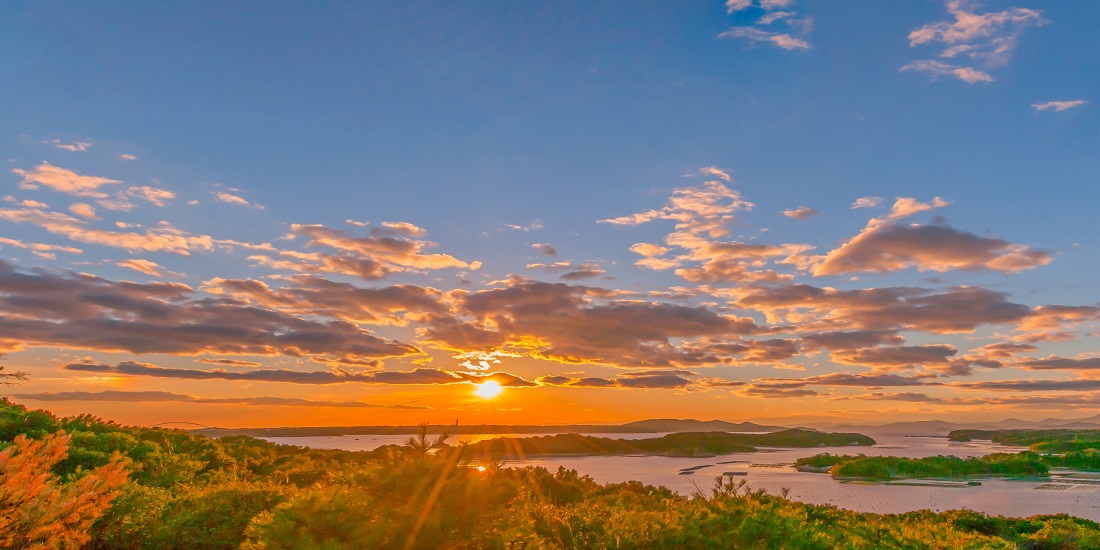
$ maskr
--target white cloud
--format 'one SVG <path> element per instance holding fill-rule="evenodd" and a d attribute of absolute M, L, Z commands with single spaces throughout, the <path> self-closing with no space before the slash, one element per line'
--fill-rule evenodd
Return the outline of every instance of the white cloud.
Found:
<path fill-rule="evenodd" d="M 808 219 L 817 215 L 819 212 L 812 208 L 805 206 L 801 206 L 796 209 L 784 210 L 783 215 L 790 218 L 802 220 Z"/>
<path fill-rule="evenodd" d="M 119 158 L 123 160 L 138 160 L 138 156 L 131 154 L 126 153 L 118 155 Z"/>
<path fill-rule="evenodd" d="M 807 41 L 790 35 L 790 34 L 765 31 L 754 27 L 734 27 L 719 34 L 717 38 L 742 38 L 754 43 L 761 42 L 766 42 L 787 50 L 804 49 L 809 49 L 811 46 Z"/>
<path fill-rule="evenodd" d="M 786 50 L 804 50 L 812 48 L 806 39 L 813 28 L 813 19 L 809 17 L 800 17 L 796 11 L 785 9 L 793 6 L 795 0 L 759 0 L 755 5 L 765 12 L 750 26 L 736 26 L 719 34 L 718 39 L 735 38 L 747 40 L 751 43 L 767 43 Z M 754 6 L 753 0 L 727 0 L 726 5 L 729 14 L 748 9 Z M 780 30 L 763 28 L 777 24 L 781 25 Z"/>
<path fill-rule="evenodd" d="M 1037 112 L 1051 110 L 1057 112 L 1063 111 L 1086 104 L 1088 102 L 1084 100 L 1073 100 L 1069 101 L 1053 101 L 1038 103 L 1034 103 L 1031 105 Z"/>
<path fill-rule="evenodd" d="M 979 82 L 990 83 L 994 81 L 993 77 L 987 73 L 973 68 L 953 65 L 934 60 L 917 60 L 900 68 L 901 71 L 910 71 L 927 72 L 935 79 L 941 76 L 952 76 L 969 83 L 975 83 Z"/>
<path fill-rule="evenodd" d="M 35 190 L 43 186 L 50 188 L 56 191 L 76 196 L 80 196 L 98 199 L 105 199 L 109 196 L 98 188 L 103 186 L 119 184 L 123 182 L 104 177 L 84 176 L 44 161 L 39 165 L 30 170 L 13 169 L 12 172 L 22 177 L 18 187 L 28 190 Z"/>

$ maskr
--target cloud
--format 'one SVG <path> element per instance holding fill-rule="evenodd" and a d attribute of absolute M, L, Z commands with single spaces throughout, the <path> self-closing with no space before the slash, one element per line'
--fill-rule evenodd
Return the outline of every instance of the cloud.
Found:
<path fill-rule="evenodd" d="M 198 380 L 219 380 L 290 383 L 312 385 L 355 383 L 403 385 L 421 385 L 477 383 L 492 379 L 505 386 L 521 387 L 534 385 L 519 377 L 505 373 L 476 374 L 421 368 L 408 371 L 389 371 L 353 372 L 337 369 L 329 371 L 299 371 L 284 369 L 256 369 L 241 371 L 229 371 L 222 369 L 189 369 L 162 367 L 154 364 L 131 361 L 125 361 L 113 366 L 99 363 L 69 363 L 61 366 L 64 370 L 131 376 L 143 376 L 163 378 Z"/>
<path fill-rule="evenodd" d="M 738 38 L 745 39 L 753 43 L 768 43 L 786 50 L 806 50 L 811 48 L 810 44 L 805 40 L 786 33 L 772 32 L 753 27 L 733 27 L 719 34 L 717 38 Z"/>
<path fill-rule="evenodd" d="M 784 9 L 794 5 L 794 0 L 760 0 L 755 6 L 764 12 L 757 17 L 751 26 L 736 26 L 719 34 L 717 38 L 736 38 L 745 39 L 753 43 L 768 43 L 786 50 L 805 50 L 812 47 L 806 39 L 813 29 L 813 19 L 809 17 L 800 17 L 796 11 Z M 727 0 L 727 13 L 731 14 L 754 7 L 754 2 L 744 0 Z M 779 24 L 782 30 L 768 30 L 764 28 Z"/>
<path fill-rule="evenodd" d="M 25 243 L 16 240 L 5 238 L 0 238 L 0 246 L 7 246 L 30 250 L 35 253 L 48 254 L 55 252 L 62 252 L 76 254 L 82 254 L 83 250 L 69 246 L 38 243 Z"/>
<path fill-rule="evenodd" d="M 686 377 L 695 374 L 685 371 L 669 370 L 663 371 L 628 372 L 612 378 L 585 377 L 581 378 L 562 376 L 547 376 L 539 377 L 535 381 L 539 386 L 590 387 L 601 388 L 609 387 L 639 389 L 684 389 L 692 384 L 692 380 Z"/>
<path fill-rule="evenodd" d="M 728 172 L 716 166 L 706 166 L 699 169 L 700 173 L 706 176 L 715 177 L 720 179 L 728 183 L 732 181 L 731 177 Z"/>
<path fill-rule="evenodd" d="M 936 333 L 954 333 L 971 332 L 979 326 L 1019 322 L 1033 313 L 1030 307 L 1007 301 L 1007 294 L 975 286 L 961 286 L 938 292 L 925 289 L 904 287 L 859 289 L 845 291 L 799 284 L 757 288 L 747 292 L 735 302 L 738 307 L 757 310 L 765 314 L 771 322 L 779 323 L 789 319 L 799 321 L 807 331 L 819 326 L 835 329 L 890 330 L 908 329 Z"/>
<path fill-rule="evenodd" d="M 427 314 L 444 315 L 448 310 L 442 292 L 433 288 L 414 285 L 399 285 L 377 288 L 361 288 L 349 283 L 337 282 L 318 277 L 298 277 L 287 280 L 289 284 L 280 288 L 272 288 L 262 281 L 251 279 L 228 279 L 216 278 L 204 282 L 202 289 L 212 295 L 251 305 L 307 316 L 320 316 L 371 325 L 407 325 L 410 319 L 418 319 Z"/>
<path fill-rule="evenodd" d="M 198 362 L 208 364 L 233 366 L 242 367 L 259 367 L 263 365 L 257 362 L 222 358 L 202 358 L 197 360 Z"/>
<path fill-rule="evenodd" d="M 1057 380 L 1044 379 L 980 381 L 976 382 L 962 382 L 950 384 L 951 387 L 969 390 L 1028 392 L 1063 391 L 1089 391 L 1100 390 L 1100 379 L 1081 379 Z"/>
<path fill-rule="evenodd" d="M 22 272 L 0 260 L 0 348 L 54 347 L 140 354 L 289 356 L 362 366 L 381 367 L 381 359 L 419 354 L 417 347 L 377 337 L 349 321 L 301 316 L 226 299 L 197 298 L 189 286 L 178 283 L 146 283 L 116 282 L 85 274 L 60 275 L 42 271 Z"/>
<path fill-rule="evenodd" d="M 831 357 L 837 363 L 875 367 L 888 366 L 900 366 L 947 363 L 949 358 L 955 355 L 958 350 L 953 345 L 939 344 L 934 345 L 900 346 L 867 348 L 851 350 L 840 350 L 832 352 Z"/>
<path fill-rule="evenodd" d="M 1010 366 L 1032 370 L 1062 370 L 1085 371 L 1100 369 L 1100 357 L 1078 358 L 1071 358 L 1056 356 L 1049 356 L 1044 358 L 1034 359 L 1025 359 L 1014 363 Z"/>
<path fill-rule="evenodd" d="M 71 143 L 65 143 L 58 139 L 52 139 L 54 140 L 43 141 L 43 143 L 51 145 L 56 148 L 73 152 L 83 152 L 88 150 L 93 144 L 89 142 L 76 141 Z"/>
<path fill-rule="evenodd" d="M 880 218 L 873 218 L 860 233 L 826 255 L 813 271 L 814 276 L 839 275 L 860 272 L 886 273 L 914 267 L 921 271 L 980 270 L 1015 272 L 1047 264 L 1053 259 L 1049 252 L 997 239 L 987 238 L 941 225 L 900 224 L 895 222 L 918 213 L 948 204 L 937 197 L 931 204 L 903 198 L 896 202 L 890 214 Z"/>
<path fill-rule="evenodd" d="M 105 390 L 100 392 L 72 391 L 12 395 L 16 399 L 51 402 L 64 401 L 145 403 L 150 402 L 180 402 L 202 404 L 234 404 L 260 406 L 295 406 L 349 408 L 385 408 L 408 409 L 429 409 L 427 407 L 404 405 L 384 405 L 355 401 L 316 401 L 297 398 L 271 397 L 242 397 L 222 398 L 204 397 L 160 391 L 135 391 Z"/>
<path fill-rule="evenodd" d="M 555 246 L 551 244 L 540 243 L 536 243 L 531 245 L 532 248 L 538 251 L 543 254 L 550 256 L 557 256 L 557 250 Z"/>
<path fill-rule="evenodd" d="M 1084 100 L 1072 100 L 1068 101 L 1053 101 L 1037 103 L 1033 103 L 1031 106 L 1038 112 L 1050 110 L 1056 112 L 1060 112 L 1086 104 L 1088 102 Z"/>
<path fill-rule="evenodd" d="M 790 218 L 802 220 L 808 219 L 818 215 L 818 211 L 812 208 L 804 206 L 799 206 L 797 209 L 783 210 L 783 215 Z"/>
<path fill-rule="evenodd" d="M 156 277 L 165 277 L 164 268 L 155 262 L 143 259 L 128 259 L 123 261 L 115 262 L 118 266 L 151 276 Z"/>
<path fill-rule="evenodd" d="M 212 237 L 204 235 L 194 235 L 169 226 L 163 226 L 140 233 L 132 232 L 119 232 L 88 228 L 83 221 L 57 212 L 47 212 L 37 208 L 26 208 L 22 209 L 0 209 L 0 219 L 15 223 L 28 223 L 39 227 L 52 234 L 61 235 L 74 241 L 120 248 L 130 251 L 167 252 L 188 256 L 192 250 L 214 250 L 214 242 Z"/>
<path fill-rule="evenodd" d="M 366 237 L 353 236 L 344 231 L 317 224 L 293 224 L 287 240 L 306 237 L 305 247 L 325 248 L 335 252 L 302 252 L 294 250 L 275 250 L 277 257 L 261 254 L 247 257 L 253 262 L 275 269 L 310 274 L 334 273 L 352 275 L 367 280 L 378 280 L 392 273 L 413 270 L 435 270 L 449 268 L 479 269 L 481 265 L 479 261 L 466 262 L 445 254 L 428 254 L 425 249 L 437 246 L 436 243 L 420 239 L 428 234 L 425 229 L 403 222 L 383 222 L 382 227 L 371 228 Z M 368 223 L 356 222 L 355 227 L 366 227 Z"/>
<path fill-rule="evenodd" d="M 109 197 L 99 187 L 123 183 L 121 181 L 103 177 L 89 176 L 84 176 L 72 171 L 44 162 L 30 170 L 13 169 L 12 172 L 23 177 L 18 186 L 23 189 L 32 190 L 38 189 L 42 186 L 70 195 L 86 197 L 97 199 L 105 199 Z"/>
<path fill-rule="evenodd" d="M 965 0 L 946 0 L 945 5 L 952 20 L 930 23 L 914 30 L 908 36 L 910 47 L 939 42 L 943 48 L 937 56 L 941 59 L 969 58 L 971 62 L 988 69 L 1006 65 L 1014 54 L 1020 35 L 1031 26 L 1043 26 L 1046 22 L 1041 11 L 1014 7 L 1002 11 L 977 13 L 977 2 Z M 971 66 L 949 64 L 935 60 L 920 60 L 905 66 L 901 69 L 929 72 L 934 76 L 951 75 L 968 82 L 989 82 L 993 80 L 989 74 Z"/>
<path fill-rule="evenodd" d="M 426 342 L 457 351 L 507 349 L 533 357 L 565 363 L 583 363 L 655 368 L 718 362 L 713 355 L 674 345 L 670 339 L 753 333 L 758 329 L 752 319 L 721 316 L 705 308 L 648 302 L 607 300 L 609 291 L 582 286 L 515 280 L 506 287 L 456 294 L 456 314 L 429 316 L 425 322 L 430 326 L 422 333 Z"/>
<path fill-rule="evenodd" d="M 229 204 L 261 209 L 265 208 L 262 205 L 251 203 L 242 197 L 234 194 L 222 191 L 212 191 L 211 194 L 215 200 Z"/>
<path fill-rule="evenodd" d="M 876 206 L 883 202 L 884 198 L 875 196 L 866 196 L 858 198 L 851 206 L 851 209 L 867 208 Z"/>
<path fill-rule="evenodd" d="M 69 206 L 69 210 L 75 214 L 84 218 L 91 219 L 96 219 L 96 213 L 95 208 L 87 204 L 80 203 L 76 203 Z"/>
<path fill-rule="evenodd" d="M 157 206 L 161 207 L 166 206 L 168 201 L 175 199 L 176 195 L 174 192 L 149 186 L 131 186 L 126 192 L 128 196 L 140 198 Z"/>
<path fill-rule="evenodd" d="M 857 330 L 855 331 L 831 331 L 804 335 L 801 340 L 809 347 L 825 348 L 831 350 L 845 350 L 870 347 L 882 344 L 900 344 L 905 340 L 894 330 Z"/>
<path fill-rule="evenodd" d="M 588 263 L 576 264 L 572 262 L 558 262 L 551 264 L 547 264 L 537 263 L 527 264 L 526 268 L 543 270 L 552 273 L 561 273 L 560 278 L 564 280 L 584 280 L 598 277 L 607 273 L 599 265 L 592 263 Z"/>
<path fill-rule="evenodd" d="M 117 157 L 122 160 L 130 160 L 128 161 L 138 160 L 138 157 L 136 155 L 125 153 L 117 155 L 119 156 Z"/>
<path fill-rule="evenodd" d="M 995 80 L 989 73 L 969 67 L 948 64 L 937 60 L 918 60 L 901 67 L 899 71 L 906 71 L 925 72 L 931 74 L 934 81 L 937 77 L 944 76 L 952 76 L 969 83 L 991 83 Z"/>

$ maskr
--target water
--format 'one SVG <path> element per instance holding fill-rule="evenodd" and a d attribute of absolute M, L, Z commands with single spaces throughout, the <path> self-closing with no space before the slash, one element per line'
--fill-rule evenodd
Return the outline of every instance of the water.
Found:
<path fill-rule="evenodd" d="M 829 504 L 859 512 L 896 513 L 924 509 L 939 511 L 964 508 L 995 515 L 1025 517 L 1037 514 L 1066 513 L 1100 522 L 1100 477 L 1055 471 L 1050 479 L 1032 480 L 983 479 L 978 487 L 910 486 L 837 482 L 827 474 L 801 472 L 790 466 L 796 459 L 821 453 L 908 457 L 913 458 L 941 455 L 973 457 L 999 452 L 1019 452 L 1027 448 L 997 445 L 987 441 L 959 443 L 932 437 L 876 436 L 877 444 L 871 447 L 816 448 L 804 449 L 765 449 L 756 453 L 737 453 L 708 459 L 638 456 L 559 457 L 505 461 L 505 466 L 543 466 L 552 471 L 561 466 L 590 476 L 597 482 L 610 483 L 634 480 L 648 484 L 665 486 L 681 494 L 690 495 L 699 490 L 708 495 L 716 476 L 725 471 L 747 472 L 733 480 L 745 479 L 750 487 L 776 494 L 786 487 L 790 499 L 816 504 Z M 361 435 L 356 436 L 290 437 L 266 438 L 272 442 L 326 449 L 369 450 L 385 444 L 402 444 L 409 436 Z M 498 433 L 455 436 L 451 441 L 476 441 L 500 437 Z M 665 434 L 633 434 L 590 434 L 603 437 L 630 439 L 657 437 Z M 701 467 L 689 475 L 679 475 L 682 469 Z M 513 437 L 529 437 L 542 434 L 524 434 Z"/>

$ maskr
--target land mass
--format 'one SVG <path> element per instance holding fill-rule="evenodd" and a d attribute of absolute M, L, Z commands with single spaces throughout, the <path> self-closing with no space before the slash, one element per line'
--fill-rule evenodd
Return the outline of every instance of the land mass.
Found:
<path fill-rule="evenodd" d="M 688 419 L 651 419 L 620 424 L 521 425 L 478 424 L 466 425 L 429 425 L 429 434 L 447 433 L 453 435 L 476 434 L 538 434 L 563 433 L 656 433 L 679 432 L 775 432 L 785 428 L 780 426 L 763 425 L 750 422 L 737 423 L 718 420 L 703 421 Z M 360 435 L 410 435 L 418 433 L 418 426 L 338 426 L 332 427 L 217 428 L 206 428 L 192 431 L 199 434 L 215 437 L 242 435 L 261 438 Z"/>
<path fill-rule="evenodd" d="M 790 429 L 769 433 L 752 434 L 721 432 L 698 432 L 674 433 L 655 438 L 635 439 L 615 439 L 570 433 L 528 438 L 499 438 L 481 441 L 464 446 L 467 456 L 484 456 L 508 458 L 543 456 L 653 455 L 687 457 L 710 457 L 732 453 L 757 452 L 759 447 L 786 447 L 791 448 L 857 446 L 868 446 L 876 444 L 872 438 L 857 433 L 828 433 L 798 429 Z"/>

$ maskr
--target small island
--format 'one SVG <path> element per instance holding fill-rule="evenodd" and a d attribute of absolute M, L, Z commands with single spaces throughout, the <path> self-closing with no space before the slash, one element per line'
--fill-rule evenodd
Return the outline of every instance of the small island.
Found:
<path fill-rule="evenodd" d="M 525 438 L 495 438 L 465 445 L 465 455 L 476 457 L 523 458 L 554 456 L 582 456 L 637 455 L 706 458 L 735 453 L 756 453 L 760 447 L 802 448 L 821 447 L 870 446 L 876 444 L 872 438 L 857 433 L 829 433 L 800 429 L 790 429 L 769 433 L 688 432 L 669 434 L 661 437 L 640 439 L 615 439 L 571 433 Z"/>
<path fill-rule="evenodd" d="M 1035 453 L 999 453 L 977 458 L 963 458 L 942 455 L 922 458 L 909 458 L 886 456 L 875 457 L 860 455 L 853 456 L 824 454 L 798 459 L 795 464 L 796 468 L 803 471 L 830 473 L 835 479 L 866 481 L 890 481 L 910 479 L 949 479 L 954 480 L 984 477 L 1038 477 L 1048 475 L 1049 469 Z"/>

